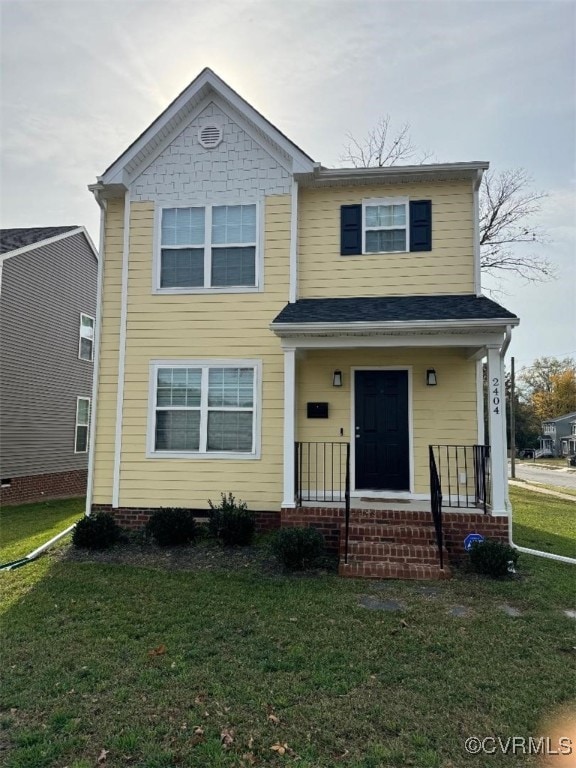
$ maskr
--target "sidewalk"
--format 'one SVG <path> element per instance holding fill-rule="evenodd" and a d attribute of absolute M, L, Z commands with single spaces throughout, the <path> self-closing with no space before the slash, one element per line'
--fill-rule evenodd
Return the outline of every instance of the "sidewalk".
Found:
<path fill-rule="evenodd" d="M 576 496 L 573 496 L 559 492 L 539 487 L 539 486 L 532 485 L 528 482 L 510 479 L 508 481 L 510 485 L 532 491 L 552 496 L 566 500 L 576 502 Z"/>

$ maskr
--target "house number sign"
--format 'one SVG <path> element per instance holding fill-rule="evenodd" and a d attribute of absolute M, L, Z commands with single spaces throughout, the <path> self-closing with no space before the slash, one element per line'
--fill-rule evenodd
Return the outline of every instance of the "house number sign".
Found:
<path fill-rule="evenodd" d="M 495 414 L 500 414 L 500 404 L 501 400 L 500 393 L 500 381 L 498 377 L 492 377 L 492 387 L 491 391 L 492 399 L 492 409 Z"/>

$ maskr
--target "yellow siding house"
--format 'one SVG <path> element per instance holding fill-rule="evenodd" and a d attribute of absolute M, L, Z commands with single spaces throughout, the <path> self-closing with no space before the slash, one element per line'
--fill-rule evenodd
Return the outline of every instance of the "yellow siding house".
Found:
<path fill-rule="evenodd" d="M 425 577 L 446 575 L 450 558 L 457 558 L 469 531 L 507 538 L 508 514 L 503 379 L 503 356 L 518 318 L 480 293 L 478 191 L 486 161 L 382 168 L 328 169 L 313 160 L 210 70 L 206 68 L 90 187 L 101 209 L 100 297 L 97 324 L 96 383 L 92 413 L 88 511 L 110 509 L 124 526 L 142 526 L 154 509 L 169 505 L 206 512 L 209 500 L 229 491 L 250 504 L 261 528 L 314 524 L 341 554 L 344 575 Z M 487 358 L 489 390 L 486 406 L 482 383 L 482 360 Z M 486 407 L 490 440 L 483 433 Z"/>

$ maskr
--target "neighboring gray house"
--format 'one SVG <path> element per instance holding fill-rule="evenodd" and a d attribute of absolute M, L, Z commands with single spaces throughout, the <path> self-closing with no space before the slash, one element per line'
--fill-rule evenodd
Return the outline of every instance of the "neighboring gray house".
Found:
<path fill-rule="evenodd" d="M 540 451 L 550 453 L 554 456 L 570 455 L 575 452 L 574 447 L 576 440 L 576 412 L 572 412 L 553 419 L 548 419 L 542 423 L 542 434 L 539 439 L 540 443 Z M 570 444 L 574 448 L 570 451 Z M 572 441 L 569 440 L 572 435 Z"/>
<path fill-rule="evenodd" d="M 0 503 L 6 504 L 50 498 L 78 496 L 85 494 L 88 460 L 88 426 L 92 389 L 97 283 L 98 254 L 83 226 L 0 230 Z"/>

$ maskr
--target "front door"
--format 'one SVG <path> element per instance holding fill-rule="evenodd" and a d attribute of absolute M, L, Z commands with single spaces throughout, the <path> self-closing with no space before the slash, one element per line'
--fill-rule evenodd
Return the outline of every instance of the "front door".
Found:
<path fill-rule="evenodd" d="M 360 490 L 377 490 L 410 491 L 409 425 L 408 412 L 408 372 L 399 370 L 368 370 L 355 372 L 355 489 Z"/>

